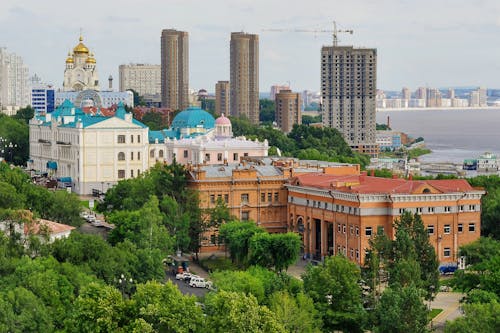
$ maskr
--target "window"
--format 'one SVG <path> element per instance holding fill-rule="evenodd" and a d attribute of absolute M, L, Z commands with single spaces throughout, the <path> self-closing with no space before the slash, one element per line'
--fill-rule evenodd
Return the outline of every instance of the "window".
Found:
<path fill-rule="evenodd" d="M 428 212 L 430 213 L 434 213 L 434 207 L 428 207 Z"/>
<path fill-rule="evenodd" d="M 451 207 L 449 206 L 445 206 L 444 209 L 445 212 L 451 212 Z"/>
<path fill-rule="evenodd" d="M 228 194 L 224 194 L 224 200 L 226 204 L 228 203 L 229 199 L 229 195 Z"/>
<path fill-rule="evenodd" d="M 215 195 L 211 194 L 210 197 L 210 204 L 215 204 Z"/>
<path fill-rule="evenodd" d="M 274 201 L 277 202 L 279 201 L 279 194 L 280 193 L 276 192 L 274 194 Z"/>
<path fill-rule="evenodd" d="M 133 143 L 134 143 L 134 137 L 132 134 L 130 137 L 130 142 Z"/>
<path fill-rule="evenodd" d="M 356 236 L 359 236 L 359 227 L 357 227 L 355 228 L 356 234 Z"/>
<path fill-rule="evenodd" d="M 351 258 L 354 257 L 354 249 L 350 248 L 350 256 Z"/>
<path fill-rule="evenodd" d="M 444 227 L 444 233 L 446 234 L 450 234 L 451 230 L 451 226 L 449 224 L 445 224 Z"/>
<path fill-rule="evenodd" d="M 139 135 L 137 135 L 137 142 L 140 143 L 141 141 L 141 136 Z"/>
<path fill-rule="evenodd" d="M 121 179 L 125 178 L 125 170 L 118 170 L 118 178 Z"/>
<path fill-rule="evenodd" d="M 150 149 L 150 157 L 153 158 L 154 158 L 154 154 L 155 152 L 153 148 L 151 151 Z"/>
<path fill-rule="evenodd" d="M 427 230 L 429 235 L 434 234 L 434 225 L 429 225 L 427 228 Z"/>
<path fill-rule="evenodd" d="M 244 157 L 248 157 L 250 155 L 248 153 L 244 153 Z"/>
<path fill-rule="evenodd" d="M 217 196 L 217 202 L 223 201 L 222 200 L 222 196 L 223 195 L 219 194 Z"/>
<path fill-rule="evenodd" d="M 159 157 L 162 158 L 164 157 L 164 153 L 163 150 L 159 150 Z"/>
<path fill-rule="evenodd" d="M 141 159 L 141 155 L 140 152 L 137 152 L 137 159 L 140 160 Z"/>
<path fill-rule="evenodd" d="M 449 247 L 445 247 L 443 252 L 443 256 L 446 257 L 450 257 L 451 253 L 451 249 Z"/>
<path fill-rule="evenodd" d="M 265 202 L 266 196 L 266 194 L 265 193 L 261 193 L 261 202 Z"/>
<path fill-rule="evenodd" d="M 245 193 L 246 194 L 241 194 L 241 203 L 245 204 L 248 203 L 249 197 L 249 195 Z"/>
<path fill-rule="evenodd" d="M 118 160 L 120 161 L 124 161 L 125 159 L 125 153 L 123 152 L 119 152 L 118 155 Z"/>
<path fill-rule="evenodd" d="M 130 173 L 131 178 L 135 177 L 134 176 L 134 170 L 132 169 L 131 168 Z"/>
<path fill-rule="evenodd" d="M 475 232 L 475 223 L 469 223 L 469 232 Z"/>
<path fill-rule="evenodd" d="M 117 143 L 121 144 L 125 143 L 125 135 L 118 135 L 117 138 Z"/>
<path fill-rule="evenodd" d="M 356 249 L 356 258 L 359 259 L 359 251 L 360 250 Z"/>
<path fill-rule="evenodd" d="M 134 152 L 131 152 L 131 158 L 129 159 L 134 160 Z"/>
<path fill-rule="evenodd" d="M 462 233 L 463 231 L 463 224 L 461 223 L 459 223 L 457 229 L 459 233 Z"/>
<path fill-rule="evenodd" d="M 365 230 L 365 235 L 367 236 L 371 236 L 372 234 L 372 227 L 366 227 Z"/>
<path fill-rule="evenodd" d="M 475 205 L 469 205 L 469 210 L 471 211 L 475 211 Z"/>
<path fill-rule="evenodd" d="M 400 208 L 399 210 L 399 214 L 402 214 L 406 211 L 405 210 L 404 208 Z"/>
<path fill-rule="evenodd" d="M 205 161 L 210 161 L 210 155 L 211 154 L 207 153 L 205 155 Z"/>
<path fill-rule="evenodd" d="M 353 235 L 354 233 L 354 228 L 351 224 L 350 229 L 350 234 Z"/>
<path fill-rule="evenodd" d="M 217 155 L 217 159 L 218 161 L 222 161 L 222 153 L 218 153 Z"/>
<path fill-rule="evenodd" d="M 242 211 L 241 220 L 244 221 L 248 221 L 249 219 L 249 211 Z"/>
<path fill-rule="evenodd" d="M 338 224 L 338 231 L 340 234 L 341 230 L 341 224 Z"/>
<path fill-rule="evenodd" d="M 183 155 L 184 158 L 187 158 L 188 156 L 188 150 L 184 150 Z"/>
<path fill-rule="evenodd" d="M 137 176 L 140 176 L 141 172 L 140 169 L 137 169 Z"/>
<path fill-rule="evenodd" d="M 272 200 L 272 193 L 268 193 L 268 202 L 271 202 Z M 309 200 L 308 199 L 307 204 L 309 204 Z"/>
<path fill-rule="evenodd" d="M 345 235 L 346 231 L 346 225 L 344 224 L 342 224 L 342 233 L 344 233 Z"/>
<path fill-rule="evenodd" d="M 238 153 L 233 153 L 233 160 L 236 161 L 240 158 L 238 158 Z"/>
<path fill-rule="evenodd" d="M 212 244 L 216 244 L 216 235 L 214 234 L 213 233 L 210 237 L 210 243 Z"/>
<path fill-rule="evenodd" d="M 459 207 L 459 211 L 461 212 L 464 211 L 464 205 L 460 205 Z"/>
<path fill-rule="evenodd" d="M 416 209 L 416 213 L 417 213 L 421 214 L 423 209 L 421 208 L 423 207 L 417 207 Z"/>

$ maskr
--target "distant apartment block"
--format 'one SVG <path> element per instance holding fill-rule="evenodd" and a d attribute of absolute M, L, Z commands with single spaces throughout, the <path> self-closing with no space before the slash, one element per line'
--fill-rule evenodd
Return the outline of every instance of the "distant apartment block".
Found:
<path fill-rule="evenodd" d="M 215 88 L 215 110 L 216 114 L 223 115 L 221 114 L 230 115 L 230 85 L 229 81 L 217 81 Z"/>
<path fill-rule="evenodd" d="M 148 95 L 159 95 L 161 92 L 161 65 L 141 64 L 123 64 L 119 66 L 119 91 L 125 91 L 131 89 L 135 91 L 141 96 Z"/>
<path fill-rule="evenodd" d="M 272 85 L 270 91 L 270 100 L 275 100 L 276 96 L 276 94 L 283 90 L 290 90 L 290 87 L 286 85 Z"/>
<path fill-rule="evenodd" d="M 187 108 L 189 104 L 189 52 L 188 33 L 171 29 L 164 29 L 161 35 L 161 94 L 162 106 L 175 110 L 179 110 Z"/>
<path fill-rule="evenodd" d="M 469 98 L 469 106 L 474 107 L 482 107 L 487 106 L 487 93 L 486 88 L 479 88 L 471 92 Z"/>
<path fill-rule="evenodd" d="M 289 133 L 293 128 L 293 124 L 302 124 L 301 117 L 301 98 L 299 93 L 295 93 L 290 90 L 281 90 L 275 97 L 275 120 L 279 128 L 285 133 Z"/>
<path fill-rule="evenodd" d="M 0 108 L 10 108 L 14 109 L 26 106 L 30 104 L 31 96 L 31 91 L 29 77 L 29 69 L 24 63 L 22 58 L 14 53 L 9 53 L 6 48 L 0 48 Z"/>
<path fill-rule="evenodd" d="M 231 32 L 230 51 L 230 114 L 238 117 L 242 116 L 248 118 L 254 124 L 259 124 L 259 39 L 258 35 L 241 32 Z"/>
<path fill-rule="evenodd" d="M 375 116 L 376 110 L 376 87 L 377 53 L 376 49 L 362 48 L 354 48 L 350 46 L 324 46 L 321 51 L 321 74 L 322 116 L 323 125 L 337 129 L 343 136 L 346 141 L 354 150 L 372 155 L 377 155 L 378 147 L 375 142 L 376 120 Z"/>

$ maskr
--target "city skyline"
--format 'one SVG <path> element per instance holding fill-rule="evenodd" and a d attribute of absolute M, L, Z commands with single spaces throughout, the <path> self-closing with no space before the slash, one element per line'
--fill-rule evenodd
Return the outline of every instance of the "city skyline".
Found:
<path fill-rule="evenodd" d="M 212 90 L 217 80 L 229 80 L 229 41 L 231 32 L 242 31 L 260 35 L 260 91 L 267 91 L 271 85 L 289 83 L 293 90 L 319 90 L 320 63 L 318 53 L 322 45 L 331 45 L 331 35 L 288 32 L 267 32 L 263 29 L 331 29 L 333 20 L 337 21 L 340 29 L 354 29 L 354 35 L 339 34 L 340 44 L 377 48 L 379 55 L 378 89 L 397 90 L 402 86 L 475 86 L 498 87 L 500 46 L 492 42 L 500 30 L 500 5 L 494 1 L 484 1 L 479 5 L 463 1 L 458 2 L 440 1 L 432 4 L 433 11 L 429 11 L 428 1 L 413 3 L 406 1 L 387 1 L 375 4 L 365 1 L 346 2 L 334 1 L 291 2 L 285 8 L 280 2 L 248 1 L 216 1 L 201 3 L 194 1 L 171 1 L 167 4 L 145 1 L 140 7 L 130 1 L 88 2 L 77 14 L 62 1 L 51 1 L 49 5 L 35 1 L 18 2 L 9 0 L 0 2 L 0 27 L 4 32 L 0 45 L 23 57 L 32 74 L 36 73 L 46 82 L 62 87 L 64 68 L 61 64 L 82 30 L 87 45 L 99 55 L 98 70 L 104 78 L 111 74 L 118 80 L 118 65 L 132 63 L 160 64 L 160 37 L 162 29 L 172 28 L 190 33 L 190 88 Z M 482 62 L 476 61 L 480 49 Z"/>

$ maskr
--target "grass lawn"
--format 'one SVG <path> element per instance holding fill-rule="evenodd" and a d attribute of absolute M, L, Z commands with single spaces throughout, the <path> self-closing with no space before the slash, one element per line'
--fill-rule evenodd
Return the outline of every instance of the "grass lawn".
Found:
<path fill-rule="evenodd" d="M 437 315 L 443 311 L 443 309 L 431 309 L 431 310 L 428 315 L 429 319 L 431 320 L 437 316 Z"/>

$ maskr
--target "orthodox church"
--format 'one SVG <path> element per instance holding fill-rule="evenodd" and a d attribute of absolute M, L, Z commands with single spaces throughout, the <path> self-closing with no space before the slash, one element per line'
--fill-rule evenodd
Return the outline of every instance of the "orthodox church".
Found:
<path fill-rule="evenodd" d="M 73 91 L 94 90 L 99 91 L 99 82 L 96 64 L 96 60 L 85 44 L 83 44 L 83 37 L 80 36 L 78 45 L 73 48 L 73 52 L 68 53 L 68 56 L 66 60 L 66 67 L 64 73 L 63 91 Z"/>

